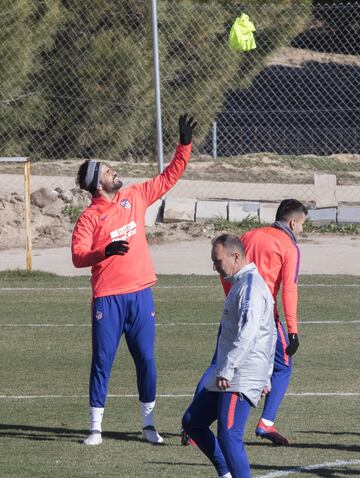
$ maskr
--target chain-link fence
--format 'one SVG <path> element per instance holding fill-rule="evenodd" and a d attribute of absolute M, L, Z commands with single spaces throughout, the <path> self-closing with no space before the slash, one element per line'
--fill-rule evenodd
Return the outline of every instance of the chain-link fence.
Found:
<path fill-rule="evenodd" d="M 166 159 L 170 157 L 177 141 L 177 116 L 188 110 L 199 122 L 194 145 L 194 158 L 185 178 L 203 181 L 196 186 L 196 195 L 204 198 L 253 199 L 277 200 L 290 195 L 313 201 L 314 172 L 336 174 L 339 201 L 360 202 L 359 188 L 360 166 L 359 148 L 360 128 L 357 120 L 360 107 L 359 87 L 360 83 L 360 3 L 315 4 L 309 0 L 298 2 L 287 0 L 266 5 L 257 0 L 244 5 L 232 2 L 158 0 L 158 27 L 162 107 L 163 142 Z M 75 158 L 98 158 L 133 163 L 156 161 L 156 153 L 151 2 L 102 0 L 70 2 L 63 0 L 9 2 L 0 14 L 0 49 L 2 60 L 0 76 L 0 156 L 27 156 L 34 160 L 67 160 Z M 245 11 L 256 26 L 256 49 L 246 53 L 232 51 L 227 42 L 232 22 Z M 175 193 L 189 195 L 187 183 Z M 229 186 L 224 182 L 241 183 L 241 192 L 236 184 Z M 127 174 L 136 174 L 127 168 Z"/>

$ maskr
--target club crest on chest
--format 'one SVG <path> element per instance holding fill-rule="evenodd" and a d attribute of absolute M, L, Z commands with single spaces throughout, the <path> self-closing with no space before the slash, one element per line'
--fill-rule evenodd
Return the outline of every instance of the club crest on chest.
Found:
<path fill-rule="evenodd" d="M 130 210 L 132 206 L 130 202 L 126 199 L 124 199 L 120 201 L 121 206 L 125 208 L 126 209 Z"/>

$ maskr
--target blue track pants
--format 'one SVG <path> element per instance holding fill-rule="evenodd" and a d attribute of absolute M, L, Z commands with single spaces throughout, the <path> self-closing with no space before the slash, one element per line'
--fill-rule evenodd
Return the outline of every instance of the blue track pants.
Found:
<path fill-rule="evenodd" d="M 251 406 L 247 399 L 240 394 L 228 392 L 210 392 L 203 388 L 195 398 L 184 415 L 182 425 L 187 434 L 192 438 L 199 448 L 209 459 L 215 467 L 220 477 L 230 471 L 232 478 L 250 478 L 250 468 L 247 456 L 244 448 L 243 437 L 245 427 L 250 411 Z M 217 439 L 209 427 L 217 419 Z"/>
<path fill-rule="evenodd" d="M 290 382 L 292 370 L 292 359 L 287 355 L 285 351 L 288 344 L 288 337 L 286 332 L 285 334 L 285 328 L 280 321 L 276 321 L 277 331 L 277 338 L 275 356 L 273 373 L 271 379 L 271 392 L 266 396 L 265 403 L 261 417 L 275 422 L 277 413 Z"/>
<path fill-rule="evenodd" d="M 155 402 L 156 390 L 156 370 L 154 354 L 155 332 L 155 309 L 151 289 L 149 288 L 137 292 L 97 298 L 93 303 L 92 312 L 92 361 L 89 386 L 90 406 L 95 407 L 104 407 L 106 399 L 109 380 L 113 362 L 123 333 L 125 334 L 127 345 L 136 367 L 138 392 L 140 402 Z"/>

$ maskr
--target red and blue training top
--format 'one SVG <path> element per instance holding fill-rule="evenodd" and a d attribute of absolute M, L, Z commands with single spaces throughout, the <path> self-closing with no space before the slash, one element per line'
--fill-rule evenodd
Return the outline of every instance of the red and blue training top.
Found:
<path fill-rule="evenodd" d="M 141 184 L 135 184 L 119 190 L 111 201 L 101 196 L 93 197 L 90 205 L 80 216 L 74 228 L 72 239 L 72 258 L 74 266 L 78 268 L 91 266 L 91 282 L 93 294 L 93 298 L 135 292 L 151 286 L 157 281 L 150 255 L 146 238 L 145 219 L 146 209 L 174 186 L 183 173 L 190 158 L 191 150 L 191 144 L 184 146 L 179 143 L 174 157 L 171 162 L 161 174 Z M 116 255 L 105 258 L 105 246 L 115 240 L 127 240 L 129 244 L 129 251 L 123 256 Z"/>
<path fill-rule="evenodd" d="M 288 333 L 298 333 L 297 314 L 298 294 L 298 290 L 297 286 L 300 263 L 300 253 L 299 248 L 286 232 L 280 229 L 270 226 L 252 230 L 243 234 L 241 240 L 244 246 L 247 262 L 255 262 L 259 272 L 267 284 L 275 301 L 274 313 L 276 319 L 278 316 L 276 300 L 280 287 L 282 287 L 282 300 L 284 312 Z M 230 283 L 222 280 L 223 287 L 226 295 L 231 287 Z"/>

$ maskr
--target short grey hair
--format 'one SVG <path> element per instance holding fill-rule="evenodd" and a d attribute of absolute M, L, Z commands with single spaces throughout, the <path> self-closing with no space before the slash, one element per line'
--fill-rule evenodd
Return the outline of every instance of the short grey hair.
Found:
<path fill-rule="evenodd" d="M 241 256 L 245 257 L 245 250 L 243 244 L 238 236 L 228 233 L 224 233 L 214 239 L 213 238 L 212 245 L 213 249 L 217 244 L 219 244 L 223 245 L 224 249 L 230 254 L 233 252 L 238 251 L 241 255 Z"/>

